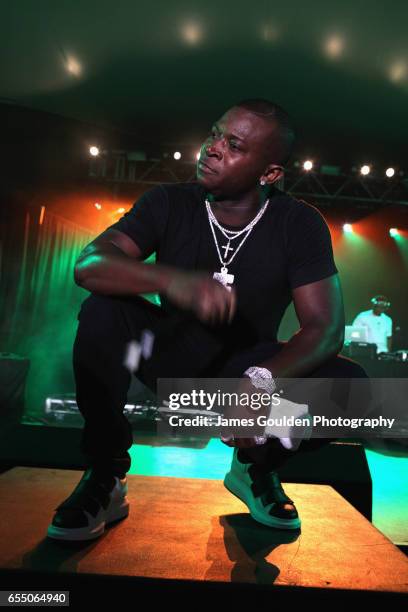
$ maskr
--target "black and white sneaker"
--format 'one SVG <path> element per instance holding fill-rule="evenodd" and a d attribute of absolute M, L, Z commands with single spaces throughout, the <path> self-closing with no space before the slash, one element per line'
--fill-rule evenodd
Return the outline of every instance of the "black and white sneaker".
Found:
<path fill-rule="evenodd" d="M 129 513 L 129 503 L 127 497 L 127 479 L 115 476 L 97 474 L 92 468 L 88 468 L 84 473 L 80 481 L 70 496 L 55 509 L 56 513 L 47 531 L 48 537 L 59 540 L 72 541 L 78 541 L 95 539 L 103 535 L 106 525 L 127 517 Z"/>
<path fill-rule="evenodd" d="M 259 470 L 254 463 L 242 463 L 238 457 L 238 449 L 235 447 L 230 471 L 225 475 L 224 486 L 233 494 L 246 504 L 252 517 L 258 522 L 264 525 L 281 529 L 300 529 L 301 523 L 298 514 L 293 502 L 284 492 L 278 474 L 274 471 L 266 473 Z"/>

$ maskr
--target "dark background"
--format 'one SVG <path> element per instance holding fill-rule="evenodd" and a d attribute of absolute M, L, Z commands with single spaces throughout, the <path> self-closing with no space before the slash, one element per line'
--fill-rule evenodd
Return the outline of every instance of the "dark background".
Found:
<path fill-rule="evenodd" d="M 369 2 L 358 0 L 332 4 L 323 0 L 249 3 L 239 0 L 218 2 L 146 1 L 120 0 L 115 3 L 98 0 L 53 0 L 5 2 L 1 2 L 0 34 L 2 63 L 0 77 L 3 100 L 104 126 L 117 127 L 141 141 L 199 143 L 211 123 L 236 101 L 244 97 L 268 97 L 283 105 L 293 116 L 299 135 L 298 151 L 334 163 L 354 164 L 366 161 L 399 165 L 406 163 L 408 67 L 408 4 L 403 0 Z"/>

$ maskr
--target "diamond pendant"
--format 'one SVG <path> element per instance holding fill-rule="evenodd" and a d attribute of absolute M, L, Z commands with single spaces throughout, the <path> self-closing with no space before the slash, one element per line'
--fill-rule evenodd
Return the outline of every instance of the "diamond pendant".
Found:
<path fill-rule="evenodd" d="M 228 241 L 228 244 L 224 246 L 220 247 L 224 250 L 224 258 L 226 261 L 229 257 L 228 251 L 232 251 L 235 250 L 231 247 L 230 246 L 230 241 Z"/>
<path fill-rule="evenodd" d="M 213 278 L 219 282 L 229 291 L 231 291 L 231 286 L 229 286 L 233 283 L 234 279 L 234 275 L 232 274 L 228 274 L 228 270 L 227 267 L 223 266 L 220 272 L 216 272 L 213 274 Z"/>

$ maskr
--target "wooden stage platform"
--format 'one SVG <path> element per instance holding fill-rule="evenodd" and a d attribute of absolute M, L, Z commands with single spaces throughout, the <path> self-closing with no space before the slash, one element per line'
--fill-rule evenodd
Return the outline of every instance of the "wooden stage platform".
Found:
<path fill-rule="evenodd" d="M 287 484 L 284 489 L 296 502 L 302 521 L 302 532 L 278 531 L 258 525 L 249 516 L 244 505 L 224 489 L 221 481 L 154 477 L 128 476 L 130 513 L 127 519 L 109 528 L 99 540 L 71 548 L 44 537 L 55 507 L 70 494 L 82 475 L 80 471 L 16 467 L 0 475 L 0 571 L 16 570 L 54 574 L 81 574 L 105 576 L 127 576 L 151 579 L 187 580 L 196 582 L 240 583 L 322 590 L 333 593 L 339 590 L 354 591 L 408 593 L 408 559 L 330 486 Z"/>

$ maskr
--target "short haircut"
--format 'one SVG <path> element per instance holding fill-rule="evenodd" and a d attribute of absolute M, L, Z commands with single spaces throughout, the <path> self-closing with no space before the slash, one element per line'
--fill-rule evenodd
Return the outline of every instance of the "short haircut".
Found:
<path fill-rule="evenodd" d="M 273 161 L 284 166 L 288 161 L 291 155 L 295 138 L 295 131 L 290 118 L 287 112 L 282 107 L 275 103 L 265 99 L 257 98 L 243 99 L 234 106 L 243 108 L 251 112 L 264 119 L 272 125 L 276 125 L 278 133 L 278 142 L 274 139 L 270 143 L 270 147 L 266 154 L 274 157 Z"/>

